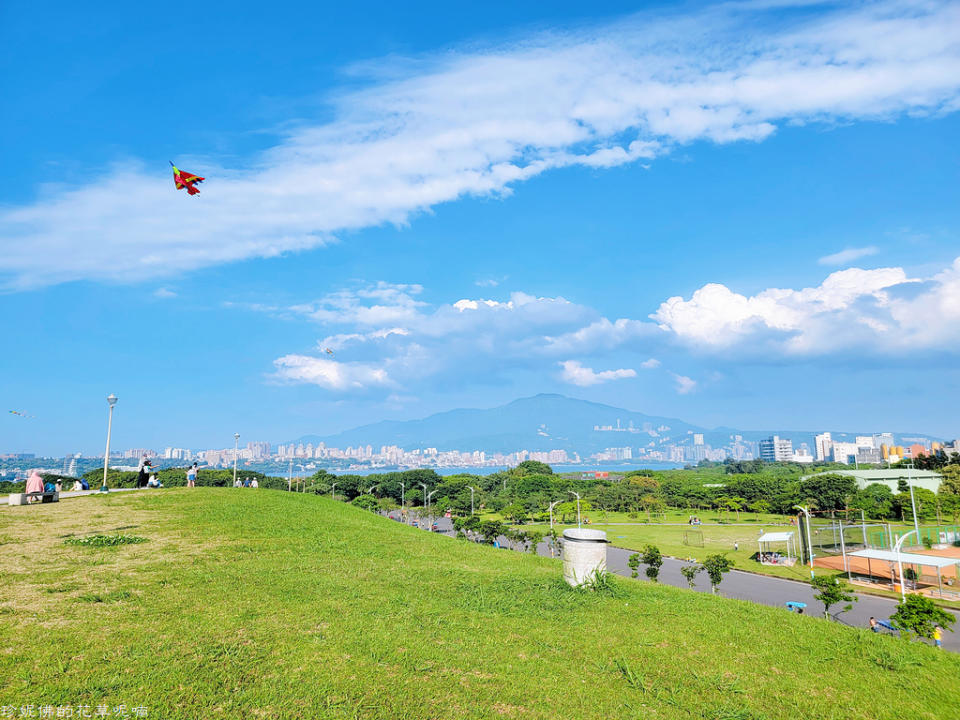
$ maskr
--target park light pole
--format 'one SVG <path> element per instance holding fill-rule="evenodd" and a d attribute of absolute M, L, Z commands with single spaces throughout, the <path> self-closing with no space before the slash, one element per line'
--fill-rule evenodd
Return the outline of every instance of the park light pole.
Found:
<path fill-rule="evenodd" d="M 471 495 L 471 516 L 475 515 L 474 514 L 474 498 L 475 490 L 472 486 L 468 486 L 469 491 L 470 489 Z"/>
<path fill-rule="evenodd" d="M 427 494 L 427 507 L 428 521 L 430 524 L 430 530 L 432 533 L 432 515 L 429 510 L 430 504 L 430 499 L 432 495 L 439 491 L 439 487 Z"/>
<path fill-rule="evenodd" d="M 400 483 L 401 489 L 401 519 L 403 519 L 404 510 L 405 502 L 405 484 L 402 480 Z"/>
<path fill-rule="evenodd" d="M 913 462 L 912 459 L 908 469 L 908 484 L 910 491 L 911 505 L 918 544 L 920 541 L 920 536 L 914 493 L 914 489 L 912 479 Z"/>
<path fill-rule="evenodd" d="M 581 496 L 577 492 L 571 491 L 567 491 L 573 495 L 577 498 L 577 512 L 578 528 L 582 527 L 581 526 L 581 515 L 580 506 Z"/>
<path fill-rule="evenodd" d="M 812 540 L 810 525 L 810 514 L 808 509 L 799 505 L 795 505 L 794 508 L 801 511 L 805 515 L 806 521 L 808 552 L 808 557 L 811 577 L 814 577 L 813 563 Z"/>
<path fill-rule="evenodd" d="M 905 594 L 901 549 L 904 540 L 912 534 L 917 533 L 917 537 L 919 542 L 919 533 L 915 530 L 911 530 L 899 538 L 898 539 L 894 549 L 897 555 L 898 569 L 900 584 L 902 602 L 905 602 Z"/>
<path fill-rule="evenodd" d="M 553 508 L 562 501 L 558 500 L 553 502 L 549 504 L 548 509 L 550 516 L 550 527 L 552 531 L 554 525 L 553 516 Z"/>
<path fill-rule="evenodd" d="M 236 487 L 237 479 L 237 461 L 238 457 L 239 437 L 240 437 L 239 433 L 234 433 L 235 443 L 235 450 L 233 468 L 233 483 Z"/>
<path fill-rule="evenodd" d="M 331 499 L 335 499 L 335 488 L 337 483 L 336 482 L 332 482 L 331 487 Z"/>
<path fill-rule="evenodd" d="M 109 459 L 112 427 L 112 416 L 114 407 L 118 400 L 117 396 L 112 393 L 106 398 L 109 406 L 108 425 L 104 463 L 103 481 L 99 492 L 109 492 L 107 483 Z"/>

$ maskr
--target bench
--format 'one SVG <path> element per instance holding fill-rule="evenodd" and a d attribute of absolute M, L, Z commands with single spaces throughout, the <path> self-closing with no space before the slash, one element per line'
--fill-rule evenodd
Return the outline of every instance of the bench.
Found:
<path fill-rule="evenodd" d="M 29 498 L 40 498 L 42 503 L 59 502 L 59 492 L 53 492 L 16 493 L 11 493 L 8 498 L 9 505 L 24 505 L 29 504 Z"/>

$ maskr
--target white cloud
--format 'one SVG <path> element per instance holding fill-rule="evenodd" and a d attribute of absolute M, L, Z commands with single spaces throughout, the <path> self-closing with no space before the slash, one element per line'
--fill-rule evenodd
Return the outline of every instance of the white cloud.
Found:
<path fill-rule="evenodd" d="M 873 356 L 940 350 L 956 353 L 960 339 L 960 261 L 959 257 L 951 266 L 929 278 L 910 278 L 903 268 L 895 267 L 867 270 L 852 268 L 832 273 L 819 286 L 800 290 L 771 288 L 750 296 L 737 293 L 722 284 L 708 284 L 695 291 L 688 301 L 678 296 L 668 299 L 650 317 L 657 321 L 660 328 L 678 341 L 706 352 L 721 352 L 734 349 L 745 354 L 762 354 L 767 350 L 786 356 L 824 355 L 841 351 L 869 352 Z"/>
<path fill-rule="evenodd" d="M 347 364 L 324 358 L 292 354 L 281 357 L 274 361 L 275 369 L 274 379 L 296 383 L 313 384 L 334 391 L 355 391 L 377 386 L 388 386 L 393 385 L 385 369 L 361 364 Z"/>
<path fill-rule="evenodd" d="M 761 140 L 783 124 L 955 111 L 960 103 L 960 5 L 948 2 L 890 2 L 823 6 L 818 13 L 783 13 L 785 4 L 723 4 L 687 15 L 640 15 L 584 30 L 544 32 L 510 45 L 448 52 L 407 64 L 408 74 L 398 77 L 395 58 L 369 67 L 390 68 L 364 90 L 339 95 L 328 124 L 301 127 L 240 169 L 227 169 L 212 161 L 181 158 L 181 165 L 208 177 L 203 194 L 193 198 L 175 192 L 166 170 L 122 162 L 98 174 L 96 182 L 84 186 L 44 188 L 35 203 L 0 210 L 0 275 L 9 287 L 21 288 L 79 279 L 139 280 L 210 265 L 319 247 L 343 231 L 387 223 L 407 223 L 414 214 L 467 195 L 504 194 L 515 184 L 554 168 L 577 165 L 602 168 L 654 157 L 683 142 Z M 189 234 L 170 232 L 171 222 L 192 229 Z"/>
<path fill-rule="evenodd" d="M 818 264 L 832 266 L 847 264 L 861 258 L 877 254 L 880 250 L 875 246 L 868 246 L 859 248 L 848 248 L 838 252 L 818 258 Z"/>
<path fill-rule="evenodd" d="M 670 373 L 676 384 L 676 390 L 678 394 L 688 394 L 696 390 L 697 382 L 689 377 L 674 373 Z"/>
<path fill-rule="evenodd" d="M 493 288 L 498 286 L 507 280 L 509 276 L 504 276 L 499 278 L 495 278 L 489 277 L 476 280 L 474 284 L 479 287 L 488 288 Z"/>
<path fill-rule="evenodd" d="M 597 372 L 588 367 L 584 367 L 579 361 L 568 360 L 558 363 L 562 368 L 561 379 L 569 383 L 584 387 L 590 386 L 614 380 L 635 377 L 637 372 L 632 369 L 618 369 Z"/>
<path fill-rule="evenodd" d="M 657 358 L 651 358 L 647 360 L 640 363 L 640 367 L 643 369 L 655 369 L 660 367 L 661 363 Z"/>
<path fill-rule="evenodd" d="M 153 296 L 160 299 L 167 299 L 172 298 L 177 296 L 177 293 L 169 289 L 164 287 L 160 287 L 154 291 Z"/>

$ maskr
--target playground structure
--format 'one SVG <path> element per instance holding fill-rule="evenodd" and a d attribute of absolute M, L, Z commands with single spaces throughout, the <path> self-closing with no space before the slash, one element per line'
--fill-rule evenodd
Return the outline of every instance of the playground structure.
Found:
<path fill-rule="evenodd" d="M 813 553 L 813 566 L 846 572 L 850 583 L 869 586 L 887 585 L 890 590 L 900 592 L 905 590 L 960 600 L 960 548 L 951 544 L 960 538 L 960 526 L 936 526 L 919 528 L 919 542 L 913 528 L 896 527 L 888 523 L 867 523 L 861 515 L 859 522 L 847 518 L 853 511 L 836 511 L 825 517 L 818 513 L 811 523 L 809 539 L 803 523 L 799 525 L 801 540 L 801 557 L 808 563 L 811 548 Z M 911 545 L 901 545 L 898 553 L 896 549 L 901 538 Z"/>

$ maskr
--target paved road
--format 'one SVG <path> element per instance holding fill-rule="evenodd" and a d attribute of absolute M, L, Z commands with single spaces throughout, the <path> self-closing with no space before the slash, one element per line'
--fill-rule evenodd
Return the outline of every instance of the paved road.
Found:
<path fill-rule="evenodd" d="M 806 614 L 818 617 L 823 617 L 823 605 L 813 597 L 813 590 L 807 583 L 733 570 L 725 576 L 720 588 L 722 596 L 745 600 L 786 609 L 785 603 L 790 600 L 807 603 Z M 851 611 L 837 614 L 836 621 L 852 626 L 867 627 L 870 616 L 886 620 L 894 611 L 898 601 L 881 597 L 857 593 L 858 600 Z M 688 563 L 671 558 L 665 558 L 659 577 L 660 581 L 666 584 L 685 588 L 690 587 L 679 569 Z M 631 572 L 626 560 L 633 551 L 609 545 L 607 556 L 607 566 L 610 571 L 629 578 Z M 960 621 L 955 626 L 956 632 L 944 632 L 943 648 L 960 653 Z M 437 522 L 440 532 L 449 535 L 454 535 L 451 519 L 439 518 Z M 710 593 L 710 585 L 705 573 L 701 572 L 697 577 L 696 590 Z M 540 543 L 537 554 L 550 557 L 550 547 L 545 543 Z M 647 582 L 641 565 L 640 580 Z M 958 612 L 951 611 L 959 619 Z M 840 609 L 834 606 L 835 613 Z"/>

